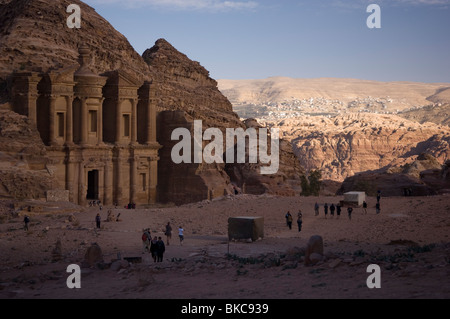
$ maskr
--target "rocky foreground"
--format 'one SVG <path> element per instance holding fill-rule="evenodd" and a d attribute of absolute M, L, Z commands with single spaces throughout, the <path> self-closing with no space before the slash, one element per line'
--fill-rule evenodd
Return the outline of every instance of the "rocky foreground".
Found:
<path fill-rule="evenodd" d="M 85 209 L 60 202 L 51 206 L 37 201 L 16 203 L 15 215 L 7 205 L 2 210 L 0 276 L 0 297 L 5 298 L 194 298 L 201 299 L 222 298 L 231 299 L 368 298 L 450 298 L 450 291 L 447 283 L 450 269 L 449 219 L 450 211 L 448 196 L 382 198 L 381 214 L 375 215 L 375 198 L 369 197 L 367 215 L 361 207 L 354 211 L 350 220 L 346 213 L 325 219 L 322 206 L 319 216 L 314 216 L 313 207 L 316 200 L 320 205 L 339 201 L 342 197 L 288 197 L 241 195 L 175 207 L 140 208 L 133 210 L 92 207 Z M 229 216 L 263 216 L 265 221 L 265 238 L 254 242 L 227 242 L 227 221 Z M 163 263 L 154 263 L 149 254 L 142 252 L 141 231 L 149 226 L 153 236 L 162 236 L 167 243 Z M 308 241 L 315 234 L 323 238 L 323 250 L 312 264 L 305 265 Z M 66 285 L 68 274 L 66 270 L 69 264 L 81 264 L 81 289 L 68 289 Z M 368 289 L 366 282 L 369 274 L 366 269 L 372 263 L 381 267 L 381 289 Z M 299 209 L 303 211 L 303 227 L 300 233 L 295 224 L 291 231 L 286 225 L 284 215 L 289 209 L 295 218 Z M 162 231 L 169 220 L 175 231 L 169 246 Z M 23 214 L 31 215 L 30 231 L 26 232 L 22 229 Z M 185 228 L 185 241 L 181 247 L 176 231 L 178 226 Z M 85 255 L 94 242 L 101 248 L 101 254 Z M 102 218 L 101 229 L 96 231 L 94 219 L 98 212 Z M 106 222 L 108 209 L 120 220 Z"/>

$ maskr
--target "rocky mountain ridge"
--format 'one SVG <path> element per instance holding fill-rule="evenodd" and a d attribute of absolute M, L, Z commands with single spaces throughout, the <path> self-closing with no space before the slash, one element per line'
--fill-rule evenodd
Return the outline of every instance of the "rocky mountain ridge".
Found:
<path fill-rule="evenodd" d="M 395 114 L 422 122 L 429 121 L 439 124 L 445 124 L 450 122 L 450 115 L 448 111 L 450 103 L 450 83 L 386 82 L 351 79 L 326 78 L 310 79 L 298 79 L 283 77 L 274 77 L 260 80 L 218 80 L 219 88 L 229 99 L 233 105 L 235 111 L 243 118 L 253 117 L 265 120 L 278 120 L 308 115 L 320 115 L 335 116 L 347 113 L 356 113 Z M 443 113 L 442 109 L 448 109 Z"/>
<path fill-rule="evenodd" d="M 279 127 L 283 133 L 283 137 L 291 142 L 302 166 L 307 170 L 320 169 L 324 179 L 341 181 L 360 172 L 392 167 L 397 167 L 413 162 L 421 153 L 427 153 L 435 157 L 441 165 L 450 158 L 450 128 L 444 125 L 438 125 L 431 123 L 419 124 L 394 115 L 385 115 L 353 113 L 334 117 L 316 116 L 265 122 L 268 126 Z"/>

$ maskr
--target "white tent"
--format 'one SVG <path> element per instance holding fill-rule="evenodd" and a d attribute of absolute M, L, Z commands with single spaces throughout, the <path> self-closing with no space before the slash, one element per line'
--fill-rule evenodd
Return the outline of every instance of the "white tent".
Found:
<path fill-rule="evenodd" d="M 355 204 L 359 206 L 361 206 L 365 200 L 366 198 L 365 192 L 360 192 L 352 191 L 354 192 L 350 192 L 344 193 L 344 202 L 349 203 Z"/>

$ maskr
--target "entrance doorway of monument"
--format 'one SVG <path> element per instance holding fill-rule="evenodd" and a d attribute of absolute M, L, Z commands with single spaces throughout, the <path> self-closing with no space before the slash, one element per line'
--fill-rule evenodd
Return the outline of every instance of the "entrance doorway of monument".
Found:
<path fill-rule="evenodd" d="M 88 172 L 88 182 L 87 197 L 85 197 L 89 200 L 98 200 L 99 198 L 99 171 L 97 170 L 93 170 Z"/>

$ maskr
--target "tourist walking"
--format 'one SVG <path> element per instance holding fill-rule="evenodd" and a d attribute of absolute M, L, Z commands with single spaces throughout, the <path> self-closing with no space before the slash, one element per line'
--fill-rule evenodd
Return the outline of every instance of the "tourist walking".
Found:
<path fill-rule="evenodd" d="M 29 226 L 28 225 L 30 221 L 30 219 L 28 215 L 25 215 L 24 218 L 24 230 L 27 231 L 29 230 Z"/>
<path fill-rule="evenodd" d="M 351 215 L 353 211 L 353 208 L 352 207 L 348 207 L 347 211 L 348 213 L 348 217 L 350 221 L 351 219 Z"/>
<path fill-rule="evenodd" d="M 184 230 L 180 225 L 178 229 L 178 230 L 180 242 L 180 245 L 182 245 L 184 240 Z"/>
<path fill-rule="evenodd" d="M 363 208 L 366 215 L 367 213 L 367 204 L 365 200 L 363 203 Z"/>
<path fill-rule="evenodd" d="M 150 252 L 152 257 L 155 263 L 156 261 L 157 263 L 157 244 L 158 240 L 156 236 L 153 236 L 155 237 L 151 240 L 150 247 Z"/>
<path fill-rule="evenodd" d="M 330 207 L 330 212 L 331 218 L 334 218 L 334 213 L 336 209 L 334 204 L 332 203 Z"/>
<path fill-rule="evenodd" d="M 328 210 L 328 205 L 326 202 L 324 205 L 324 210 L 325 218 L 327 218 Z"/>
<path fill-rule="evenodd" d="M 163 257 L 165 250 L 165 245 L 161 237 L 159 237 L 157 242 L 156 244 L 156 248 L 157 262 L 161 262 L 163 261 Z"/>
<path fill-rule="evenodd" d="M 381 192 L 379 189 L 377 192 L 377 203 L 379 203 L 381 198 Z"/>
<path fill-rule="evenodd" d="M 172 226 L 171 228 L 170 222 L 168 222 L 165 228 L 165 233 L 167 240 L 167 245 L 170 245 L 170 242 L 169 242 L 172 236 Z"/>
<path fill-rule="evenodd" d="M 102 228 L 100 226 L 101 222 L 101 218 L 99 212 L 96 216 L 95 220 L 96 222 L 96 226 L 98 229 Z"/>
<path fill-rule="evenodd" d="M 316 202 L 314 206 L 315 216 L 318 216 L 319 214 L 319 204 Z"/>
<path fill-rule="evenodd" d="M 341 207 L 339 202 L 336 206 L 337 219 L 339 219 L 341 212 Z"/>
<path fill-rule="evenodd" d="M 377 205 L 375 206 L 376 208 L 376 214 L 379 214 L 381 210 L 380 203 L 379 202 L 375 204 Z"/>
<path fill-rule="evenodd" d="M 298 213 L 297 223 L 298 227 L 298 231 L 301 232 L 302 228 L 302 214 L 301 209 Z"/>
<path fill-rule="evenodd" d="M 288 225 L 289 229 L 292 229 L 292 226 L 293 218 L 290 212 L 288 210 L 288 213 L 286 215 L 287 227 Z"/>
<path fill-rule="evenodd" d="M 150 251 L 150 244 L 151 236 L 150 229 L 148 228 L 144 230 L 142 235 L 143 249 L 143 253 L 145 253 L 147 251 L 151 252 Z"/>

